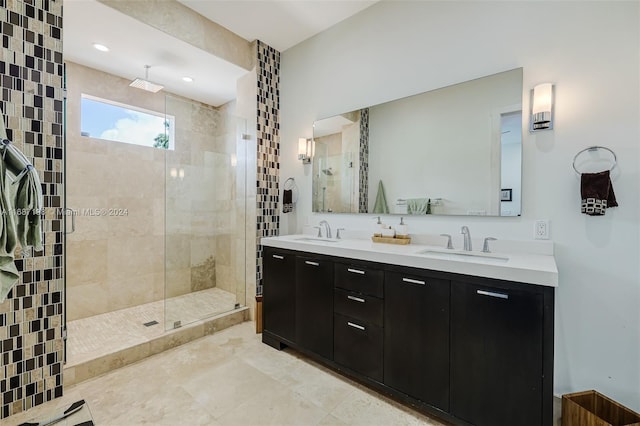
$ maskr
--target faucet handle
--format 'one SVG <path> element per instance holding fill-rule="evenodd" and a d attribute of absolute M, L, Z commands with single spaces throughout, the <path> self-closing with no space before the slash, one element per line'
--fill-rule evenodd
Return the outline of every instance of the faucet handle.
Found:
<path fill-rule="evenodd" d="M 346 229 L 344 228 L 337 228 L 336 233 L 336 239 L 341 239 L 340 233 L 341 229 L 343 231 Z"/>
<path fill-rule="evenodd" d="M 440 236 L 448 237 L 447 248 L 448 249 L 452 249 L 454 248 L 452 244 L 452 238 L 450 234 L 440 234 Z"/>
<path fill-rule="evenodd" d="M 314 226 L 313 228 L 319 229 L 318 230 L 317 238 L 322 238 L 321 227 L 319 226 Z"/>
<path fill-rule="evenodd" d="M 488 253 L 492 252 L 489 250 L 489 241 L 493 241 L 497 240 L 496 238 L 492 237 L 486 237 L 484 240 L 484 242 L 482 252 L 484 253 Z"/>

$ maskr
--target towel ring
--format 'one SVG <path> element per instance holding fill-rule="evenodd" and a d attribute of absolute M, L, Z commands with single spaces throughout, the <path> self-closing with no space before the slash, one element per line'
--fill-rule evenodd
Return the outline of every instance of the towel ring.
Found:
<path fill-rule="evenodd" d="M 580 175 L 581 173 L 576 167 L 576 161 L 579 156 L 583 153 L 589 151 L 596 151 L 600 149 L 608 151 L 613 157 L 613 163 L 609 170 L 610 171 L 614 169 L 617 165 L 617 157 L 614 151 L 609 148 L 602 146 L 590 146 L 578 152 L 574 157 L 572 165 L 576 173 Z"/>
<path fill-rule="evenodd" d="M 292 190 L 292 203 L 297 203 L 298 199 L 298 188 L 294 178 L 290 177 L 285 180 L 283 187 L 286 190 Z"/>
<path fill-rule="evenodd" d="M 292 177 L 288 177 L 290 178 L 286 179 L 283 185 L 284 189 L 292 189 L 295 187 L 296 187 L 295 179 Z"/>

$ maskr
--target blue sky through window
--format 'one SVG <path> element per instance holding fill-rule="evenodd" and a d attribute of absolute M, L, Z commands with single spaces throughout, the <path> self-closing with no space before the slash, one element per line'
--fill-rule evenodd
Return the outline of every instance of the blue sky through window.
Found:
<path fill-rule="evenodd" d="M 169 149 L 173 149 L 173 135 L 174 121 L 173 117 L 166 117 L 137 110 L 104 101 L 97 100 L 83 95 L 81 102 L 81 131 L 84 136 L 152 147 L 158 135 L 166 133 L 169 138 Z M 165 121 L 169 123 L 169 128 L 165 130 Z"/>

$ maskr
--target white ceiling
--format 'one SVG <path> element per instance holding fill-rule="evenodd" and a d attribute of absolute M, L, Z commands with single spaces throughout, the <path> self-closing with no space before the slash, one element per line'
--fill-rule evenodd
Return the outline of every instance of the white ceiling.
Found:
<path fill-rule="evenodd" d="M 150 65 L 149 80 L 165 86 L 165 91 L 216 106 L 236 98 L 236 80 L 248 71 L 130 17 L 95 0 L 64 0 L 64 17 L 63 46 L 65 59 L 77 63 L 128 79 L 144 76 L 144 65 Z M 258 39 L 282 51 L 314 35 L 371 5 L 376 1 L 344 1 L 340 0 L 308 1 L 180 0 L 181 3 L 250 41 Z M 100 52 L 93 48 L 93 42 L 109 46 L 110 52 Z M 194 83 L 186 83 L 181 80 L 186 76 L 193 77 Z"/>
<path fill-rule="evenodd" d="M 181 3 L 249 41 L 258 39 L 273 47 L 281 52 L 293 46 L 374 4 L 379 0 L 282 0 L 278 1 L 268 0 L 177 0 Z"/>

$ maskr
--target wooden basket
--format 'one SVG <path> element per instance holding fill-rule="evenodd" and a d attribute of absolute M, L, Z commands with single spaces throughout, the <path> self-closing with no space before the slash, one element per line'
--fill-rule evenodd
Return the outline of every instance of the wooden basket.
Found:
<path fill-rule="evenodd" d="M 562 395 L 562 426 L 640 426 L 640 415 L 594 390 L 582 392 Z"/>

